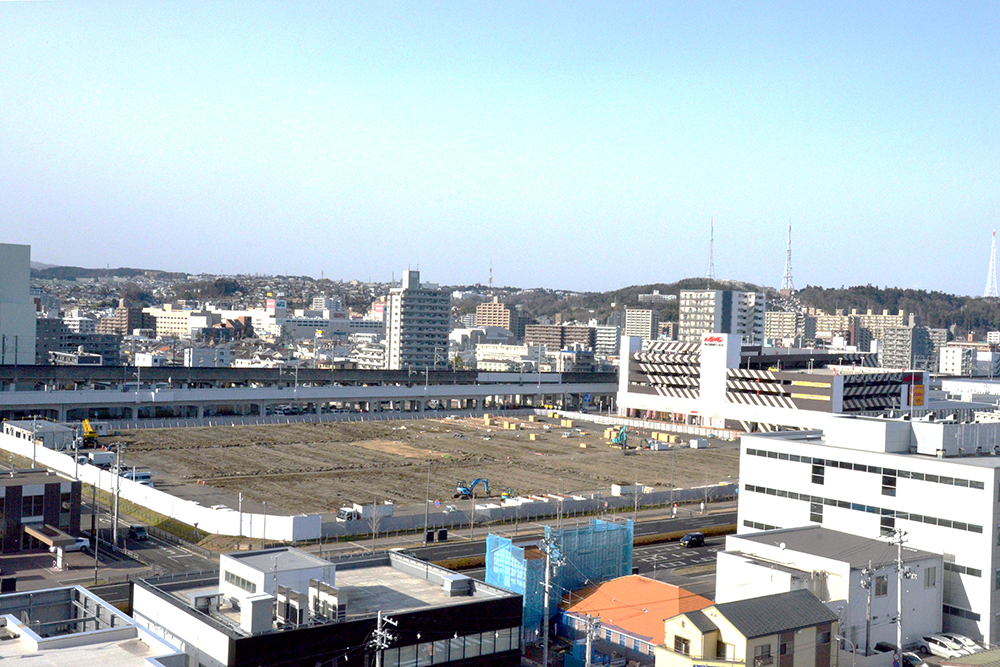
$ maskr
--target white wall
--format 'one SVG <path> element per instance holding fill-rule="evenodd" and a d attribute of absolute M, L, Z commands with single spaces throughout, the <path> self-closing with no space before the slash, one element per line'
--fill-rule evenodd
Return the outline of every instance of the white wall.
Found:
<path fill-rule="evenodd" d="M 856 509 L 865 508 L 886 509 L 922 518 L 896 518 L 895 526 L 907 531 L 907 546 L 945 555 L 944 561 L 965 568 L 967 572 L 945 571 L 938 574 L 944 582 L 942 603 L 981 614 L 978 622 L 947 613 L 941 617 L 945 628 L 997 643 L 1000 639 L 995 612 L 1000 610 L 994 590 L 994 572 L 1000 568 L 1000 561 L 994 554 L 997 537 L 997 474 L 991 458 L 939 459 L 927 456 L 890 454 L 837 447 L 828 438 L 827 445 L 758 435 L 743 435 L 741 455 L 738 529 L 741 533 L 755 530 L 744 522 L 755 522 L 785 528 L 810 524 L 811 499 L 803 500 L 802 495 L 838 500 L 849 507 L 823 505 L 822 526 L 832 529 L 878 539 L 881 531 L 880 514 Z M 895 497 L 882 494 L 882 475 L 830 466 L 831 460 L 917 473 L 972 480 L 984 487 L 976 489 L 898 476 Z M 826 460 L 824 484 L 812 484 L 810 463 L 746 455 L 748 448 L 819 458 Z M 923 516 L 980 526 L 982 533 L 924 522 Z M 746 490 L 749 485 L 799 494 L 799 499 Z M 979 577 L 969 573 L 967 567 L 978 571 Z"/>
<path fill-rule="evenodd" d="M 140 586 L 133 586 L 133 596 L 132 617 L 136 623 L 184 651 L 190 657 L 189 664 L 207 667 L 224 667 L 228 664 L 229 648 L 229 638 L 222 632 L 201 621 L 195 616 L 160 598 L 153 593 Z"/>
<path fill-rule="evenodd" d="M 828 556 L 816 555 L 783 548 L 780 532 L 771 533 L 773 544 L 744 539 L 739 535 L 727 537 L 726 551 L 719 554 L 716 589 L 717 602 L 743 599 L 804 588 L 814 591 L 842 619 L 841 634 L 860 647 L 864 647 L 867 593 L 861 586 L 861 570 L 851 568 L 849 555 L 835 543 L 828 543 Z M 915 642 L 919 636 L 940 631 L 942 624 L 943 561 L 939 555 L 907 562 L 907 566 L 917 574 L 917 579 L 905 581 L 903 590 L 904 610 L 904 645 Z M 874 575 L 887 577 L 887 595 L 872 597 L 873 622 L 870 647 L 881 641 L 896 643 L 896 627 L 885 620 L 896 616 L 896 575 L 894 563 L 895 550 L 887 542 L 881 563 L 875 564 Z M 935 568 L 934 587 L 924 587 L 924 573 L 929 568 Z M 823 596 L 823 578 L 828 595 Z"/>
<path fill-rule="evenodd" d="M 322 515 L 299 515 L 293 516 L 267 515 L 245 512 L 241 515 L 236 509 L 213 509 L 192 501 L 181 499 L 157 489 L 148 487 L 130 480 L 122 479 L 120 483 L 120 492 L 122 498 L 210 533 L 232 536 L 243 536 L 293 542 L 321 537 Z M 115 476 L 95 466 L 87 465 L 76 466 L 73 457 L 38 446 L 35 459 L 41 464 L 72 477 L 76 474 L 83 483 L 96 484 L 103 491 L 112 492 Z M 0 448 L 28 458 L 32 457 L 31 443 L 0 433 Z"/>

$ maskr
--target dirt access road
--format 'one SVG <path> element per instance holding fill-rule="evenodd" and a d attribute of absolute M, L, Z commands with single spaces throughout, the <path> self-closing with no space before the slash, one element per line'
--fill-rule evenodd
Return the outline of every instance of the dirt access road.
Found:
<path fill-rule="evenodd" d="M 451 499 L 457 482 L 487 477 L 493 496 L 510 487 L 516 495 L 586 491 L 608 488 L 613 483 L 669 487 L 672 481 L 678 489 L 738 479 L 738 444 L 715 442 L 707 450 L 682 447 L 669 451 L 624 455 L 603 437 L 603 426 L 577 423 L 578 428 L 560 428 L 558 419 L 529 424 L 526 420 L 504 419 L 523 427 L 515 431 L 484 425 L 482 419 L 443 419 L 391 422 L 354 422 L 141 430 L 124 432 L 121 439 L 128 443 L 127 464 L 152 469 L 157 487 L 185 497 L 185 487 L 202 482 L 208 486 L 243 495 L 284 513 L 313 513 L 334 511 L 346 503 L 391 500 L 404 505 L 424 503 L 430 464 L 430 499 Z"/>

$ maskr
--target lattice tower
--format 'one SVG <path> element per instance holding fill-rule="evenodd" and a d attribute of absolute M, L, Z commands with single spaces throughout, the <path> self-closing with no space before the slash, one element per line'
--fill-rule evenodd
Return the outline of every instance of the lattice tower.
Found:
<path fill-rule="evenodd" d="M 984 293 L 984 297 L 998 297 L 996 262 L 996 234 L 994 229 L 992 240 L 989 268 L 986 286 Z"/>
<path fill-rule="evenodd" d="M 714 218 L 712 216 L 710 226 L 710 237 L 708 261 L 707 274 L 706 273 L 707 283 L 707 289 L 711 289 L 712 282 L 715 278 L 714 259 Z"/>
<path fill-rule="evenodd" d="M 786 255 L 786 259 L 783 277 L 781 285 L 781 291 L 788 294 L 794 293 L 794 285 L 792 273 L 791 225 L 789 222 L 788 231 L 788 239 Z"/>

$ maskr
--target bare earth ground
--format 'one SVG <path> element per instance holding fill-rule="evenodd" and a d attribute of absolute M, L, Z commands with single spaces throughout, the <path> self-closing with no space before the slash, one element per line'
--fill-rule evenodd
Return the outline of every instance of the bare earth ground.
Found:
<path fill-rule="evenodd" d="M 678 447 L 670 451 L 645 451 L 627 456 L 604 440 L 602 425 L 578 424 L 583 430 L 560 428 L 558 420 L 546 419 L 541 424 L 511 419 L 526 428 L 516 431 L 484 426 L 482 419 L 429 419 L 400 422 L 352 422 L 173 429 L 152 429 L 124 432 L 121 439 L 128 443 L 128 464 L 152 470 L 158 487 L 185 495 L 178 486 L 203 481 L 207 486 L 233 491 L 287 513 L 332 512 L 346 503 L 391 500 L 404 505 L 424 503 L 430 464 L 430 499 L 451 499 L 458 479 L 468 483 L 477 477 L 489 479 L 492 496 L 509 487 L 518 495 L 585 491 L 608 488 L 613 483 L 669 487 L 672 481 L 679 488 L 737 480 L 739 445 L 714 441 L 709 449 Z M 529 433 L 537 433 L 538 441 L 529 441 Z"/>

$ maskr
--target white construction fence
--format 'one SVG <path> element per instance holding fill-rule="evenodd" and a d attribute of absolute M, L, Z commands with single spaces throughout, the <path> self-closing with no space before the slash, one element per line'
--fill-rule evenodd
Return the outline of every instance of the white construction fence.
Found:
<path fill-rule="evenodd" d="M 37 464 L 80 479 L 83 483 L 94 485 L 108 493 L 114 493 L 114 483 L 118 480 L 120 497 L 148 509 L 210 533 L 228 536 L 243 536 L 266 540 L 295 542 L 318 539 L 322 532 L 322 515 L 282 516 L 243 512 L 227 508 L 214 509 L 193 501 L 185 500 L 164 492 L 124 478 L 118 478 L 115 474 L 92 465 L 77 465 L 72 455 L 47 449 L 41 446 L 34 447 L 30 441 L 0 434 L 0 447 L 25 458 L 35 460 Z"/>

